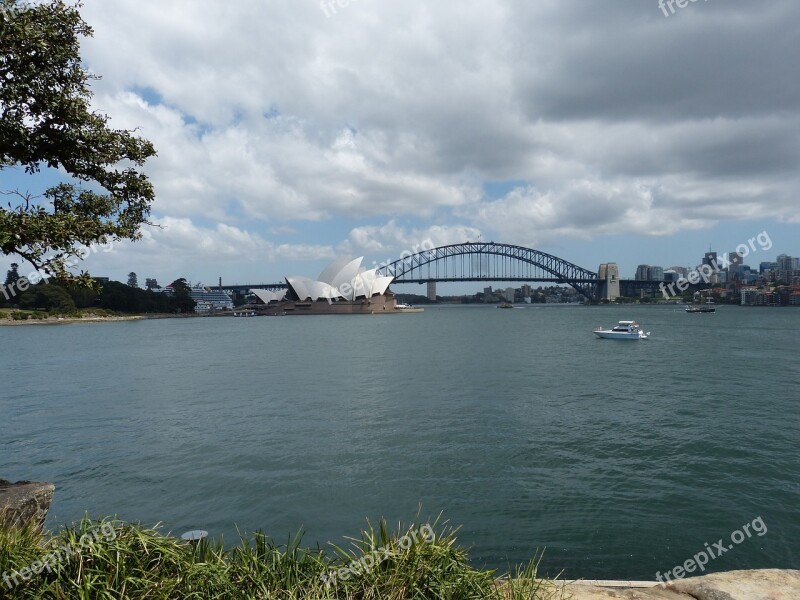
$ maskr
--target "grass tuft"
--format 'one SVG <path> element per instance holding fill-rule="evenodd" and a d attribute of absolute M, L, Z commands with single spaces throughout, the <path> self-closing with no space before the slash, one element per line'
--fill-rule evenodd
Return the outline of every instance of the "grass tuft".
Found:
<path fill-rule="evenodd" d="M 375 527 L 369 522 L 358 538 L 349 538 L 346 547 L 332 546 L 332 552 L 301 547 L 301 535 L 291 537 L 281 546 L 259 531 L 227 551 L 221 542 L 203 540 L 194 544 L 160 533 L 158 526 L 149 528 L 112 519 L 84 520 L 53 535 L 36 531 L 33 527 L 0 528 L 0 598 L 41 599 L 219 599 L 272 599 L 415 600 L 440 599 L 555 600 L 563 598 L 563 587 L 557 582 L 537 577 L 540 556 L 515 570 L 512 576 L 497 577 L 494 571 L 472 568 L 467 551 L 457 544 L 457 529 L 437 519 L 431 524 L 399 526 L 391 531 L 382 519 Z"/>

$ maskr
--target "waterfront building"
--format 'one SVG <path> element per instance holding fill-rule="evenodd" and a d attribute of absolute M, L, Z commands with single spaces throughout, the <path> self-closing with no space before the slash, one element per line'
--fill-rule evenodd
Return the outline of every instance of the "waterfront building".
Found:
<path fill-rule="evenodd" d="M 234 306 L 232 299 L 227 293 L 221 290 L 215 290 L 198 285 L 189 289 L 190 297 L 196 302 L 195 312 L 207 312 L 211 310 L 232 310 Z"/>
<path fill-rule="evenodd" d="M 210 312 L 215 308 L 211 302 L 203 300 L 195 301 L 195 305 L 194 312 L 197 313 L 208 313 Z"/>
<path fill-rule="evenodd" d="M 289 276 L 285 278 L 289 289 L 289 297 L 302 302 L 306 301 L 315 302 L 319 300 L 329 300 L 334 301 L 341 300 L 353 302 L 360 298 L 371 298 L 372 296 L 384 294 L 393 279 L 391 276 L 379 276 L 376 269 L 367 270 L 362 267 L 363 256 L 352 260 L 348 257 L 343 257 L 335 260 L 324 269 L 316 280 L 301 276 Z"/>
<path fill-rule="evenodd" d="M 261 289 L 250 290 L 255 298 L 255 303 L 249 306 L 260 314 L 368 314 L 392 312 L 398 312 L 396 297 L 389 290 L 389 285 L 394 278 L 390 276 L 381 276 L 376 268 L 368 269 L 362 267 L 363 257 L 355 258 L 343 257 L 333 261 L 323 269 L 317 279 L 296 275 L 284 277 L 288 288 L 284 291 L 274 292 Z M 422 309 L 415 309 L 403 312 L 418 312 Z"/>
<path fill-rule="evenodd" d="M 755 304 L 758 306 L 774 306 L 778 305 L 778 296 L 775 292 L 769 291 L 759 291 L 756 296 L 756 300 Z"/>
<path fill-rule="evenodd" d="M 759 290 L 756 288 L 743 288 L 741 291 L 741 305 L 747 305 L 751 306 L 756 304 L 756 300 Z"/>

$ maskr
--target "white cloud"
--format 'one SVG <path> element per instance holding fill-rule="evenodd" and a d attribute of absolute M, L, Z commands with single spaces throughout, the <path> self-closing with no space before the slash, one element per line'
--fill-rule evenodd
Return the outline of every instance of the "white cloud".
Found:
<path fill-rule="evenodd" d="M 403 252 L 416 253 L 430 248 L 468 241 L 477 241 L 481 232 L 476 228 L 465 225 L 433 225 L 422 229 L 401 227 L 393 219 L 382 225 L 359 226 L 351 230 L 346 240 L 336 248 L 339 253 L 348 255 L 365 254 L 387 260 L 397 260 Z"/>
<path fill-rule="evenodd" d="M 159 155 L 146 166 L 159 196 L 153 210 L 174 225 L 149 241 L 127 248 L 132 262 L 170 253 L 187 264 L 212 254 L 219 258 L 256 251 L 279 260 L 282 247 L 269 237 L 291 234 L 298 242 L 285 251 L 315 258 L 332 248 L 382 254 L 402 250 L 427 234 L 445 242 L 464 241 L 481 233 L 498 241 L 536 244 L 565 238 L 589 239 L 623 230 L 657 237 L 727 221 L 767 217 L 786 222 L 800 222 L 799 191 L 800 80 L 794 77 L 794 24 L 800 16 L 800 5 L 784 0 L 756 6 L 742 0 L 695 4 L 667 19 L 654 3 L 464 1 L 457 3 L 355 1 L 328 18 L 317 2 L 175 0 L 161 5 L 121 0 L 87 0 L 82 12 L 96 32 L 82 47 L 86 65 L 104 77 L 94 85 L 96 107 L 112 116 L 112 126 L 135 128 L 155 143 Z M 486 182 L 517 181 L 517 188 L 497 198 L 484 197 Z M 330 227 L 323 242 L 304 232 L 303 222 Z M 201 244 L 188 243 L 202 221 Z"/>
<path fill-rule="evenodd" d="M 142 238 L 135 242 L 118 242 L 113 244 L 110 251 L 96 253 L 80 268 L 90 268 L 94 274 L 114 273 L 131 270 L 147 273 L 162 279 L 180 276 L 199 276 L 206 267 L 215 267 L 213 273 L 218 273 L 220 269 L 231 270 L 244 259 L 257 266 L 262 273 L 264 267 L 271 264 L 279 266 L 282 261 L 314 261 L 332 258 L 335 254 L 332 246 L 307 244 L 276 244 L 263 238 L 259 235 L 237 227 L 219 223 L 212 227 L 202 227 L 188 218 L 163 217 L 154 219 L 160 226 L 143 228 Z"/>

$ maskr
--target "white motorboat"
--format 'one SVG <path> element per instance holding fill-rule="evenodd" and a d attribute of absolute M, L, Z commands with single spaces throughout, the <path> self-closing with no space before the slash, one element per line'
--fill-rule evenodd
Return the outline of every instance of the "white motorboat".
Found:
<path fill-rule="evenodd" d="M 639 324 L 634 321 L 619 321 L 617 325 L 611 329 L 603 329 L 601 326 L 594 330 L 595 335 L 601 338 L 609 339 L 632 340 L 647 339 L 651 332 L 644 332 Z"/>
<path fill-rule="evenodd" d="M 408 313 L 416 313 L 423 312 L 424 309 L 416 307 L 410 304 L 404 303 L 397 303 L 395 307 L 396 311 Z"/>

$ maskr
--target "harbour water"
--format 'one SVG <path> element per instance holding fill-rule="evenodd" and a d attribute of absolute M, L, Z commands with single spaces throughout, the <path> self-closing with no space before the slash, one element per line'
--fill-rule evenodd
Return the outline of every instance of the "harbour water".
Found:
<path fill-rule="evenodd" d="M 552 574 L 564 570 L 567 577 L 652 579 L 721 539 L 728 545 L 732 533 L 760 516 L 768 532 L 748 537 L 708 564 L 709 572 L 737 568 L 800 567 L 800 340 L 800 310 L 719 307 L 715 314 L 688 315 L 678 306 L 595 307 L 534 305 L 505 310 L 484 306 L 443 306 L 412 315 L 193 319 L 0 328 L 3 377 L 0 406 L 0 478 L 51 481 L 58 487 L 47 523 L 51 529 L 84 515 L 114 515 L 178 533 L 199 527 L 232 543 L 240 532 L 261 529 L 279 541 L 302 528 L 306 545 L 340 543 L 379 516 L 394 522 L 442 514 L 455 526 L 477 565 L 506 569 L 545 549 L 543 567 Z M 595 339 L 592 328 L 633 317 L 653 334 L 647 341 L 625 342 Z"/>

